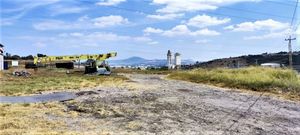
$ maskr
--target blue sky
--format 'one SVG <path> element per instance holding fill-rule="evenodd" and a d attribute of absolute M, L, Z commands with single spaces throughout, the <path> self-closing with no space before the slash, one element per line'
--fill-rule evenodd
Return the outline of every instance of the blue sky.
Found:
<path fill-rule="evenodd" d="M 150 59 L 159 58 L 157 59 L 165 58 L 167 50 L 171 50 L 182 54 L 183 59 L 191 59 L 199 61 L 204 61 L 217 58 L 228 57 L 251 54 L 258 54 L 266 52 L 272 52 L 287 51 L 287 42 L 284 40 L 290 32 L 295 37 L 299 36 L 300 30 L 296 28 L 299 23 L 299 14 L 297 13 L 292 28 L 290 26 L 296 2 L 296 0 L 1 0 L 1 29 L 0 42 L 5 45 L 6 51 L 13 54 L 24 55 L 43 53 L 49 55 L 85 54 L 104 53 L 114 51 L 118 52 L 118 57 L 114 59 L 121 59 L 133 56 L 138 56 Z M 293 49 L 300 51 L 300 41 L 293 41 Z"/>

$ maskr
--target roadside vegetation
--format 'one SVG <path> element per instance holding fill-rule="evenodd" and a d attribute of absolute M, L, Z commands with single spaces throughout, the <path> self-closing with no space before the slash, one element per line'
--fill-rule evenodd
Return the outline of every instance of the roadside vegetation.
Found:
<path fill-rule="evenodd" d="M 68 134 L 75 134 L 71 132 L 63 132 L 67 128 L 67 124 L 64 121 L 52 119 L 47 118 L 45 114 L 56 116 L 68 116 L 72 118 L 76 117 L 76 113 L 70 112 L 66 113 L 62 111 L 64 106 L 58 104 L 50 103 L 43 103 L 45 104 L 39 103 L 41 104 L 0 104 L 0 134 L 3 135 L 29 134 L 41 134 L 41 133 L 49 135 Z"/>
<path fill-rule="evenodd" d="M 23 134 L 30 135 L 81 135 L 83 134 L 92 135 L 96 133 L 100 135 L 109 135 L 110 133 L 105 130 L 101 130 L 97 129 L 98 124 L 103 125 L 102 121 L 91 119 L 80 119 L 81 117 L 79 113 L 75 111 L 70 111 L 62 104 L 58 102 L 51 102 L 49 103 L 37 103 L 25 104 L 27 103 L 21 104 L 0 104 L 0 135 L 19 135 Z"/>
<path fill-rule="evenodd" d="M 198 83 L 210 84 L 218 86 L 231 88 L 244 89 L 262 92 L 267 92 L 282 95 L 290 99 L 295 99 L 300 100 L 300 78 L 298 73 L 292 70 L 288 69 L 260 68 L 262 67 L 248 67 L 250 68 L 234 69 L 225 69 L 221 68 L 213 69 L 197 69 L 190 71 L 184 71 L 171 73 L 168 78 L 187 81 Z"/>
<path fill-rule="evenodd" d="M 66 74 L 66 70 L 58 69 L 39 69 L 38 71 L 28 70 L 32 75 L 29 77 L 18 77 L 12 75 L 12 71 L 8 71 L 1 73 L 0 80 L 1 87 L 0 90 L 0 95 L 21 95 L 32 94 L 44 91 L 58 90 L 77 89 L 84 88 L 88 88 L 100 86 L 106 86 L 117 85 L 123 83 L 126 79 L 125 77 L 116 75 L 116 74 L 109 76 L 85 75 L 84 75 L 82 71 L 74 71 L 69 74 Z"/>

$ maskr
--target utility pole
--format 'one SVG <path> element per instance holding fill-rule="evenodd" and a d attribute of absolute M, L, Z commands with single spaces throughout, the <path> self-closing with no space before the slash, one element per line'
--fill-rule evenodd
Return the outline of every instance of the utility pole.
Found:
<path fill-rule="evenodd" d="M 285 41 L 288 41 L 288 49 L 289 53 L 288 51 L 289 55 L 289 67 L 292 68 L 293 66 L 293 55 L 291 42 L 292 40 L 296 40 L 296 38 L 291 38 L 291 37 L 290 35 L 288 39 L 285 39 Z"/>
<path fill-rule="evenodd" d="M 291 38 L 291 34 L 288 39 L 285 39 L 285 41 L 288 41 L 288 47 L 289 51 L 288 49 L 289 53 L 289 67 L 292 68 L 293 68 L 293 60 L 292 59 L 293 55 L 291 42 L 292 40 L 296 40 L 296 38 Z M 297 14 L 297 9 L 299 1 L 300 0 L 297 0 L 293 14 L 290 26 L 291 26 L 291 31 L 292 29 L 292 28 L 296 14 Z"/>
<path fill-rule="evenodd" d="M 255 59 L 255 63 L 257 67 L 258 65 L 258 59 Z"/>

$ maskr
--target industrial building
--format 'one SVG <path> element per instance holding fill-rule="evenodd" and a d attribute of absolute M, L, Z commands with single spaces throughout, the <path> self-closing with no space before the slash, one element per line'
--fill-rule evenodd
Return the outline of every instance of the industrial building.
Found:
<path fill-rule="evenodd" d="M 4 70 L 4 51 L 3 47 L 4 47 L 1 43 L 0 46 L 0 71 Z"/>
<path fill-rule="evenodd" d="M 167 56 L 167 65 L 168 69 L 180 69 L 181 67 L 181 57 L 180 53 L 178 53 L 176 52 L 174 56 L 174 60 L 172 60 L 172 52 L 169 50 L 168 49 Z"/>

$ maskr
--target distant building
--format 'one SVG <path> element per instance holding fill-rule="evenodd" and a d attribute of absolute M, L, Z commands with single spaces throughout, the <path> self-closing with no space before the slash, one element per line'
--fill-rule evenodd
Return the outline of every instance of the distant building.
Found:
<path fill-rule="evenodd" d="M 172 69 L 172 54 L 170 50 L 168 50 L 167 55 L 167 65 L 168 69 Z"/>
<path fill-rule="evenodd" d="M 175 53 L 174 58 L 174 62 L 172 59 L 172 54 L 170 50 L 168 50 L 167 55 L 167 65 L 168 69 L 180 69 L 181 65 L 181 57 L 180 53 Z"/>
<path fill-rule="evenodd" d="M 3 47 L 4 47 L 1 43 L 0 46 L 0 71 L 4 70 L 4 51 Z"/>
<path fill-rule="evenodd" d="M 278 68 L 282 67 L 282 65 L 278 63 L 264 63 L 260 65 L 263 67 L 267 67 Z"/>
<path fill-rule="evenodd" d="M 175 67 L 176 69 L 180 69 L 181 67 L 181 57 L 180 53 L 175 53 Z"/>

